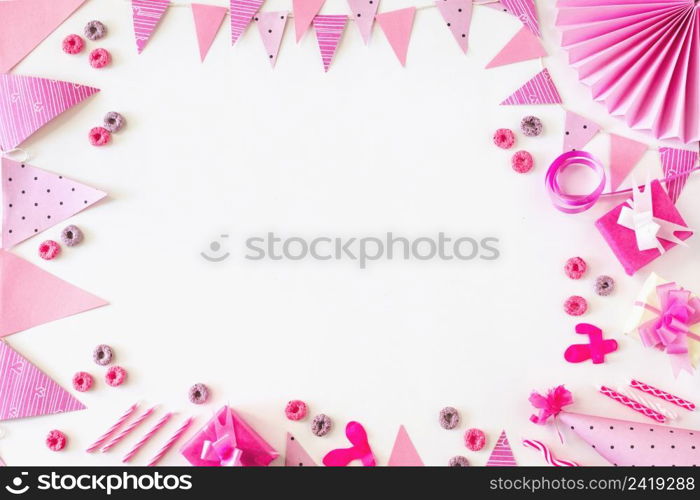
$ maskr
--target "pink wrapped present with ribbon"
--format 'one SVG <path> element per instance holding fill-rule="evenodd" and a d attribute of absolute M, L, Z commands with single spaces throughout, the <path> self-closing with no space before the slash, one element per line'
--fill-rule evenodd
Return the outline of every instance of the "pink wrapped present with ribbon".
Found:
<path fill-rule="evenodd" d="M 634 310 L 626 326 L 627 333 L 638 337 L 644 346 L 655 348 L 663 352 L 669 358 L 675 377 L 682 371 L 692 373 L 700 358 L 700 298 L 673 282 L 668 282 L 657 275 L 652 273 L 643 286 L 635 302 Z"/>
<path fill-rule="evenodd" d="M 687 227 L 684 220 L 659 181 L 646 182 L 644 189 L 633 188 L 633 198 L 617 206 L 595 222 L 596 226 L 629 276 L 637 271 L 676 245 L 681 244 L 694 233 Z"/>
<path fill-rule="evenodd" d="M 266 466 L 280 455 L 236 412 L 228 406 L 224 406 L 216 413 L 212 419 L 181 448 L 181 453 L 193 466 Z"/>

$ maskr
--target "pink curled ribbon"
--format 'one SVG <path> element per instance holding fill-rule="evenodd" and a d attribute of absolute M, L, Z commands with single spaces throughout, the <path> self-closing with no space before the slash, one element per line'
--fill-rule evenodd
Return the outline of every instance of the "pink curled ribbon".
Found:
<path fill-rule="evenodd" d="M 575 150 L 564 153 L 555 159 L 546 172 L 545 183 L 548 194 L 555 207 L 560 211 L 571 214 L 583 212 L 591 208 L 601 196 L 605 187 L 606 177 L 604 165 L 596 158 L 588 152 Z M 592 170 L 599 179 L 598 184 L 591 193 L 581 195 L 566 193 L 561 187 L 558 180 L 559 175 L 568 168 L 576 165 L 584 166 Z"/>
<path fill-rule="evenodd" d="M 331 450 L 323 459 L 323 464 L 331 467 L 346 466 L 351 462 L 359 459 L 364 466 L 376 466 L 376 461 L 369 444 L 367 434 L 364 428 L 359 422 L 351 421 L 346 425 L 346 436 L 353 446 L 349 448 Z"/>
<path fill-rule="evenodd" d="M 642 324 L 638 329 L 641 341 L 645 347 L 654 347 L 665 352 L 669 356 L 675 377 L 683 370 L 692 373 L 693 369 L 688 351 L 688 337 L 700 342 L 700 337 L 690 331 L 690 327 L 700 322 L 700 298 L 692 296 L 691 292 L 680 287 L 672 282 L 656 286 L 656 292 L 659 300 L 660 308 L 653 307 L 649 304 L 637 301 L 635 305 L 640 306 L 653 313 L 657 316 Z"/>
<path fill-rule="evenodd" d="M 205 440 L 203 444 L 200 458 L 204 460 L 218 462 L 220 466 L 241 466 L 241 460 L 242 450 L 237 447 L 236 436 L 232 415 L 228 410 L 224 424 L 220 423 L 218 418 L 214 419 L 216 441 Z"/>
<path fill-rule="evenodd" d="M 575 462 L 563 459 L 559 459 L 552 454 L 548 447 L 541 442 L 542 441 L 523 439 L 523 445 L 530 448 L 534 449 L 542 453 L 544 457 L 546 462 L 550 465 L 558 467 L 576 467 L 580 465 Z"/>

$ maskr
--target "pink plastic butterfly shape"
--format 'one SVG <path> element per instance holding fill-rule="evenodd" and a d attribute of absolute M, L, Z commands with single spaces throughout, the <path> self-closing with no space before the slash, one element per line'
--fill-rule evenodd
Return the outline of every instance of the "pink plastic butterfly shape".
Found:
<path fill-rule="evenodd" d="M 602 340 L 602 330 L 594 325 L 585 323 L 581 323 L 576 325 L 575 329 L 576 333 L 587 335 L 589 336 L 589 344 L 577 344 L 569 346 L 566 350 L 564 356 L 567 361 L 571 363 L 577 363 L 585 361 L 589 359 L 595 364 L 604 363 L 605 355 L 617 351 L 618 343 L 613 339 Z"/>
<path fill-rule="evenodd" d="M 346 425 L 346 436 L 353 446 L 349 448 L 331 450 L 322 460 L 324 465 L 329 466 L 346 466 L 351 462 L 359 459 L 364 466 L 376 466 L 376 461 L 368 441 L 367 434 L 363 426 L 359 422 L 351 421 Z"/>

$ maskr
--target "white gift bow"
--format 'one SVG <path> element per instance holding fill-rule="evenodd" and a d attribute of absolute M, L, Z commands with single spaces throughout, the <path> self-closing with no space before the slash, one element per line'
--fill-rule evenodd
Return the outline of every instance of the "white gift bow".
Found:
<path fill-rule="evenodd" d="M 660 239 L 666 240 L 676 244 L 687 246 L 685 242 L 674 235 L 675 231 L 692 231 L 688 227 L 658 218 L 653 216 L 653 203 L 649 177 L 648 176 L 643 193 L 633 178 L 633 198 L 623 205 L 617 223 L 635 232 L 637 245 L 640 251 L 657 248 L 662 255 L 665 251 Z"/>

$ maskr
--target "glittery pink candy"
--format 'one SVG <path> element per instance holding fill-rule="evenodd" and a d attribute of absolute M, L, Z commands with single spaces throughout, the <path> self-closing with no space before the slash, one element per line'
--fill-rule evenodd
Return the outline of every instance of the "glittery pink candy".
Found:
<path fill-rule="evenodd" d="M 201 404 L 205 403 L 208 399 L 209 395 L 209 391 L 207 386 L 201 383 L 195 383 L 189 390 L 188 395 L 189 401 L 195 404 Z"/>
<path fill-rule="evenodd" d="M 86 392 L 92 387 L 94 379 L 89 373 L 85 372 L 78 372 L 73 376 L 72 383 L 74 389 L 80 392 Z"/>
<path fill-rule="evenodd" d="M 103 127 L 95 127 L 90 130 L 89 134 L 89 138 L 90 142 L 93 146 L 102 146 L 108 143 L 111 138 L 111 134 L 108 130 Z"/>
<path fill-rule="evenodd" d="M 564 310 L 568 315 L 575 316 L 580 316 L 584 314 L 588 309 L 588 305 L 586 299 L 580 296 L 570 296 L 564 303 Z"/>
<path fill-rule="evenodd" d="M 578 257 L 572 257 L 566 261 L 564 269 L 567 276 L 572 279 L 577 280 L 581 278 L 585 273 L 587 269 L 587 264 L 582 258 Z"/>
<path fill-rule="evenodd" d="M 306 417 L 308 409 L 306 404 L 302 401 L 298 400 L 293 400 L 288 402 L 285 408 L 285 414 L 288 419 L 294 421 L 298 421 L 303 419 Z"/>
<path fill-rule="evenodd" d="M 48 434 L 45 441 L 48 448 L 53 451 L 59 451 L 65 448 L 67 443 L 67 439 L 66 435 L 62 432 L 58 430 L 51 430 Z"/>
<path fill-rule="evenodd" d="M 98 69 L 102 68 L 108 65 L 111 61 L 111 54 L 105 49 L 101 48 L 97 48 L 90 52 L 89 57 L 89 62 L 92 67 Z"/>
<path fill-rule="evenodd" d="M 534 165 L 534 161 L 532 156 L 529 152 L 522 150 L 515 152 L 511 159 L 511 162 L 513 170 L 519 173 L 527 173 L 532 169 Z"/>
<path fill-rule="evenodd" d="M 448 462 L 448 466 L 453 467 L 465 467 L 469 466 L 469 462 L 467 458 L 463 456 L 455 456 L 450 458 Z"/>
<path fill-rule="evenodd" d="M 69 34 L 62 42 L 62 49 L 65 53 L 73 55 L 79 53 L 83 50 L 84 46 L 84 41 L 79 35 L 75 34 Z"/>
<path fill-rule="evenodd" d="M 127 373 L 125 369 L 119 366 L 111 366 L 107 371 L 105 378 L 106 383 L 111 386 L 114 387 L 121 385 L 125 380 L 127 376 Z"/>
<path fill-rule="evenodd" d="M 503 149 L 510 149 L 514 145 L 515 141 L 515 136 L 512 130 L 503 128 L 496 130 L 493 136 L 493 141 L 496 146 Z"/>
<path fill-rule="evenodd" d="M 47 260 L 51 260 L 55 258 L 60 254 L 61 248 L 59 244 L 55 241 L 51 240 L 46 240 L 39 245 L 39 255 L 42 259 Z"/>
<path fill-rule="evenodd" d="M 467 430 L 464 436 L 465 445 L 469 450 L 474 451 L 479 451 L 485 447 L 486 441 L 486 437 L 483 431 L 475 428 L 472 428 Z"/>

